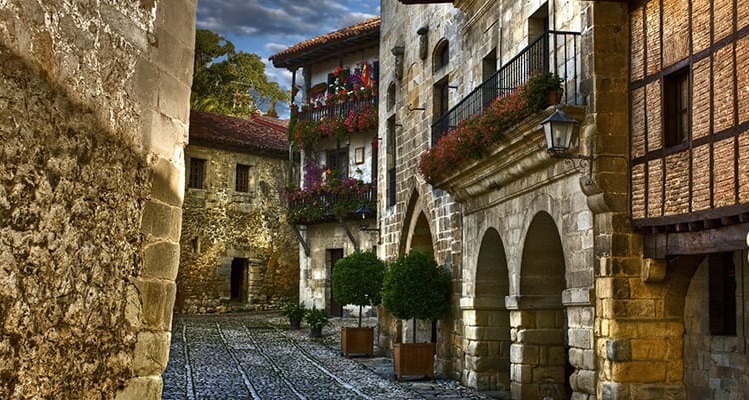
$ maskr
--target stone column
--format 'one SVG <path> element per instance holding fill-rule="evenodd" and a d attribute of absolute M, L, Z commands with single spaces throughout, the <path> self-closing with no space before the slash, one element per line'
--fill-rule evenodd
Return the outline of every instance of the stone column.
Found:
<path fill-rule="evenodd" d="M 464 385 L 481 390 L 504 390 L 509 392 L 510 386 L 510 365 L 509 314 L 500 298 L 483 298 L 463 297 L 460 302 L 463 319 L 463 328 L 464 370 L 461 380 Z"/>
<path fill-rule="evenodd" d="M 565 317 L 559 296 L 507 296 L 506 305 L 510 312 L 510 320 L 512 344 L 510 348 L 511 372 L 511 391 L 513 399 L 560 399 L 567 398 L 565 391 L 565 376 L 566 352 L 564 344 L 564 333 Z"/>

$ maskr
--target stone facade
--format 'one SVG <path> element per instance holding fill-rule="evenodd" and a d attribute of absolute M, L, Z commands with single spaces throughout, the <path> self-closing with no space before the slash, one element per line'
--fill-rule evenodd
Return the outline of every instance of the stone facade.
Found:
<path fill-rule="evenodd" d="M 296 302 L 299 277 L 298 244 L 285 219 L 286 203 L 283 194 L 289 167 L 285 124 L 275 123 L 269 118 L 257 116 L 248 121 L 231 117 L 193 111 L 191 118 L 191 130 L 190 143 L 184 151 L 188 174 L 192 160 L 204 160 L 203 188 L 190 188 L 187 175 L 182 227 L 180 268 L 177 279 L 177 312 L 200 313 L 239 310 L 279 309 L 285 301 Z M 263 149 L 264 137 L 253 133 L 257 130 L 277 139 L 272 149 Z M 192 134 L 197 129 L 212 131 L 206 137 Z M 248 167 L 248 175 L 237 174 L 238 165 Z M 236 179 L 244 179 L 248 186 L 237 189 Z M 241 138 L 226 145 L 234 137 Z"/>
<path fill-rule="evenodd" d="M 396 143 L 383 143 L 396 158 L 396 205 L 389 207 L 381 201 L 381 222 L 384 228 L 381 256 L 389 260 L 412 247 L 429 246 L 438 261 L 452 265 L 455 282 L 453 314 L 440 324 L 438 359 L 441 372 L 479 389 L 506 391 L 511 398 L 635 399 L 678 398 L 742 398 L 747 379 L 745 354 L 747 235 L 749 229 L 743 163 L 745 118 L 746 10 L 734 2 L 689 1 L 605 2 L 482 2 L 466 0 L 445 4 L 405 5 L 398 1 L 383 1 L 381 59 L 394 58 L 389 49 L 404 45 L 402 59 L 382 64 L 383 86 L 394 84 L 395 106 L 381 111 L 380 119 L 396 121 L 394 135 L 382 124 L 380 136 Z M 455 106 L 486 78 L 487 66 L 502 67 L 545 29 L 581 32 L 574 48 L 579 59 L 570 65 L 563 43 L 550 44 L 550 67 L 564 78 L 566 111 L 579 121 L 577 153 L 592 157 L 591 179 L 546 154 L 539 122 L 553 111 L 549 108 L 504 132 L 505 142 L 483 151 L 484 157 L 461 166 L 431 186 L 422 181 L 415 166 L 421 153 L 430 147 L 429 126 L 439 116 L 436 87 L 449 82 L 448 103 Z M 417 29 L 428 25 L 428 47 L 436 52 L 442 40 L 451 43 L 447 69 L 434 68 L 433 57 L 420 58 Z M 668 88 L 687 70 L 688 95 L 682 109 L 669 104 L 682 92 Z M 383 341 L 398 340 L 402 327 L 390 318 L 381 318 Z M 678 111 L 689 125 L 686 139 L 669 143 Z M 380 195 L 386 199 L 387 176 L 380 174 Z"/>
<path fill-rule="evenodd" d="M 86 398 L 157 399 L 161 397 L 161 376 L 167 361 L 179 253 L 183 168 L 182 149 L 186 141 L 196 5 L 192 0 L 130 2 L 3 2 L 0 6 L 0 74 L 4 83 L 0 89 L 2 150 L 0 196 L 0 253 L 4 263 L 0 273 L 0 398 Z"/>

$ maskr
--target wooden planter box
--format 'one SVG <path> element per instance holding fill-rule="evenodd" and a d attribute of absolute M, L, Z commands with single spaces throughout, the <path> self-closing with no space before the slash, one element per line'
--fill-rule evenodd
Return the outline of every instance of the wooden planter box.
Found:
<path fill-rule="evenodd" d="M 393 362 L 395 373 L 395 378 L 401 380 L 403 376 L 422 376 L 434 379 L 434 357 L 435 347 L 434 343 L 395 343 L 393 346 Z"/>
<path fill-rule="evenodd" d="M 368 356 L 373 355 L 373 327 L 341 327 L 341 354 L 348 356 L 351 354 L 358 354 Z"/>

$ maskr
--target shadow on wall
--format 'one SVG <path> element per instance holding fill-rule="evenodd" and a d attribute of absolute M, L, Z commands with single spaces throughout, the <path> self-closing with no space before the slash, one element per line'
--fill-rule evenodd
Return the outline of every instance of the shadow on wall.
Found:
<path fill-rule="evenodd" d="M 144 238 L 140 231 L 146 201 L 150 197 L 152 177 L 144 155 L 134 150 L 135 144 L 123 134 L 105 128 L 93 111 L 73 103 L 61 88 L 52 83 L 46 74 L 27 64 L 0 44 L 0 167 L 0 325 L 0 398 L 51 398 L 66 394 L 73 398 L 96 398 L 116 393 L 133 374 L 133 352 L 142 312 L 134 279 L 142 274 L 140 255 Z"/>

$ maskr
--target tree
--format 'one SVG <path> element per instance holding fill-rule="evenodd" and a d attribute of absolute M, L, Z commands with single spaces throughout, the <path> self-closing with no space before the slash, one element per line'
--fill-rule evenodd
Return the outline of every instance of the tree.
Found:
<path fill-rule="evenodd" d="M 265 66 L 259 55 L 235 50 L 234 44 L 214 32 L 198 29 L 196 33 L 194 64 L 194 72 L 191 99 L 191 108 L 200 110 L 217 112 L 246 118 L 259 108 L 271 102 L 287 100 L 287 96 L 277 82 L 270 81 L 265 73 Z"/>
<path fill-rule="evenodd" d="M 385 264 L 372 252 L 361 252 L 357 251 L 337 261 L 332 272 L 332 290 L 334 299 L 341 304 L 353 304 L 359 306 L 359 313 L 358 326 L 361 327 L 362 317 L 362 307 L 366 305 L 374 305 L 380 303 L 380 292 L 384 278 Z"/>

